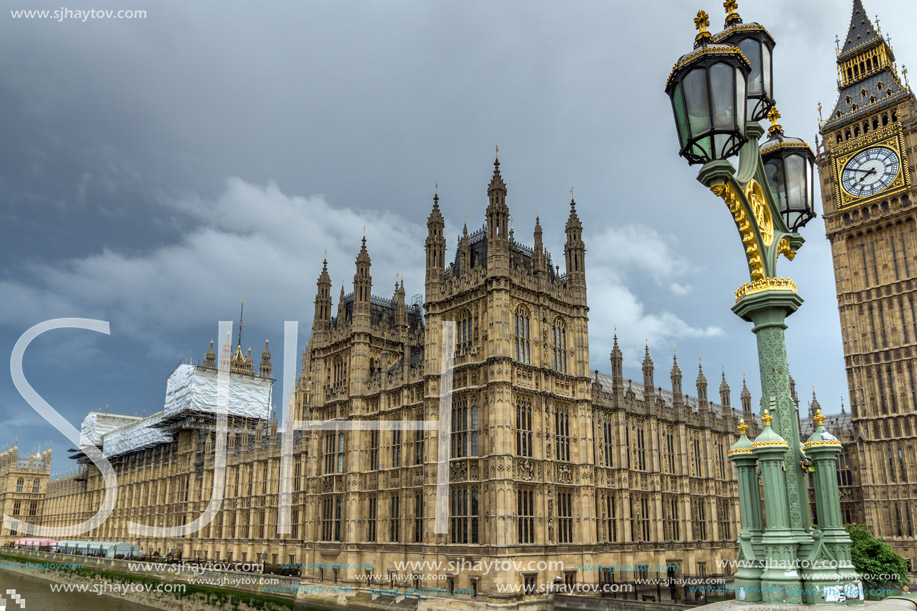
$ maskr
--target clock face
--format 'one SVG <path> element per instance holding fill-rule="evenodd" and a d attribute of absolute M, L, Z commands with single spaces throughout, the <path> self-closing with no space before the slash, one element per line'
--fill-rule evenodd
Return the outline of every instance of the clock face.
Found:
<path fill-rule="evenodd" d="M 884 190 L 891 184 L 898 174 L 900 169 L 900 163 L 898 155 L 891 149 L 883 146 L 876 146 L 864 150 L 852 157 L 842 171 L 841 178 L 842 185 L 846 192 L 855 197 L 868 197 L 879 193 Z"/>

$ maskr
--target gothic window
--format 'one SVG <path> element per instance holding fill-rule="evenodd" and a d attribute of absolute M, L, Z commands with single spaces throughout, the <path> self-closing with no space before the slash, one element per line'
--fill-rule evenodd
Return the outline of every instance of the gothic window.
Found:
<path fill-rule="evenodd" d="M 423 497 L 421 493 L 415 493 L 414 536 L 414 541 L 420 544 L 423 540 L 423 515 L 424 511 L 423 506 Z"/>
<path fill-rule="evenodd" d="M 702 477 L 702 465 L 700 445 L 700 440 L 695 436 L 692 441 L 693 449 L 693 453 L 694 475 L 697 477 Z"/>
<path fill-rule="evenodd" d="M 610 421 L 606 420 L 603 424 L 604 457 L 605 467 L 613 467 L 613 456 L 614 452 L 613 439 L 613 425 Z"/>
<path fill-rule="evenodd" d="M 425 444 L 424 435 L 425 433 L 423 429 L 416 429 L 414 434 L 415 438 L 414 442 L 415 456 L 415 465 L 422 465 L 424 460 L 424 450 Z"/>
<path fill-rule="evenodd" d="M 392 468 L 397 468 L 401 466 L 401 435 L 402 431 L 399 429 L 392 430 L 392 446 L 391 450 L 392 464 Z"/>
<path fill-rule="evenodd" d="M 648 542 L 652 540 L 650 522 L 650 516 L 649 499 L 647 495 L 641 495 L 639 500 L 640 502 L 639 530 L 643 542 Z"/>
<path fill-rule="evenodd" d="M 562 373 L 567 373 L 567 362 L 566 333 L 565 324 L 563 320 L 559 318 L 555 320 L 553 328 L 553 344 L 554 366 L 555 371 Z"/>
<path fill-rule="evenodd" d="M 902 482 L 907 482 L 907 480 L 904 454 L 902 450 L 902 445 L 899 443 L 897 447 L 897 451 L 899 463 L 899 471 L 901 475 Z"/>
<path fill-rule="evenodd" d="M 566 461 L 570 461 L 570 443 L 569 420 L 569 415 L 565 407 L 558 407 L 555 413 L 555 440 L 557 460 Z"/>
<path fill-rule="evenodd" d="M 524 397 L 519 397 L 516 409 L 516 455 L 524 457 L 533 457 L 533 451 L 532 440 L 533 440 L 531 399 Z"/>
<path fill-rule="evenodd" d="M 703 499 L 694 499 L 692 502 L 692 511 L 694 531 L 695 538 L 699 541 L 707 541 L 706 508 L 705 503 Z"/>
<path fill-rule="evenodd" d="M 530 315 L 528 309 L 524 307 L 520 307 L 516 310 L 515 317 L 515 324 L 514 328 L 515 334 L 515 352 L 516 360 L 521 363 L 530 364 Z"/>
<path fill-rule="evenodd" d="M 400 542 L 400 498 L 397 493 L 392 495 L 390 502 L 390 542 Z"/>
<path fill-rule="evenodd" d="M 479 513 L 478 492 L 478 487 L 452 487 L 451 494 L 451 530 L 451 543 L 478 544 Z"/>
<path fill-rule="evenodd" d="M 40 480 L 36 478 L 33 482 L 32 491 L 33 495 L 39 493 L 40 485 Z"/>
<path fill-rule="evenodd" d="M 726 452 L 722 442 L 717 442 L 716 447 L 716 453 L 718 473 L 720 479 L 726 479 L 725 468 L 725 456 Z"/>
<path fill-rule="evenodd" d="M 663 522 L 664 530 L 664 535 L 667 541 L 680 541 L 679 502 L 677 497 L 669 497 L 664 500 L 663 505 L 664 518 Z"/>
<path fill-rule="evenodd" d="M 666 451 L 667 453 L 666 457 L 668 465 L 668 473 L 673 474 L 675 473 L 675 450 L 674 435 L 669 431 L 666 435 Z"/>
<path fill-rule="evenodd" d="M 325 496 L 322 500 L 322 541 L 341 541 L 341 521 L 342 499 L 340 496 Z"/>
<path fill-rule="evenodd" d="M 568 491 L 560 491 L 557 496 L 558 522 L 558 539 L 559 543 L 573 543 L 573 521 L 572 498 L 572 493 Z"/>
<path fill-rule="evenodd" d="M 891 482 L 896 482 L 895 466 L 893 456 L 892 448 L 889 446 L 887 449 L 888 469 Z"/>
<path fill-rule="evenodd" d="M 17 481 L 16 486 L 16 492 L 19 493 L 23 492 L 24 482 L 25 481 L 21 478 L 20 477 Z"/>
<path fill-rule="evenodd" d="M 474 330 L 474 320 L 470 311 L 464 309 L 460 314 L 458 319 L 456 333 L 457 347 L 460 351 L 469 349 L 473 346 Z"/>
<path fill-rule="evenodd" d="M 339 386 L 345 383 L 346 377 L 346 364 L 342 358 L 339 357 L 334 360 L 333 370 L 334 378 L 333 377 L 335 387 Z"/>
<path fill-rule="evenodd" d="M 723 499 L 719 501 L 718 513 L 721 527 L 720 538 L 724 540 L 731 540 L 731 502 L 727 499 Z"/>
<path fill-rule="evenodd" d="M 617 532 L 618 524 L 617 519 L 615 498 L 612 493 L 609 493 L 604 496 L 605 507 L 606 533 L 606 542 L 616 542 L 618 539 Z"/>
<path fill-rule="evenodd" d="M 343 473 L 343 431 L 329 431 L 325 433 L 324 454 L 324 469 L 323 474 Z M 251 493 L 251 481 L 249 481 L 249 496 Z"/>
<path fill-rule="evenodd" d="M 17 516 L 20 514 L 21 506 L 21 502 L 19 501 L 15 501 L 13 505 L 13 516 Z"/>
<path fill-rule="evenodd" d="M 636 453 L 637 465 L 636 469 L 642 471 L 647 471 L 646 449 L 644 431 L 642 427 L 636 430 L 636 438 L 637 444 Z"/>
<path fill-rule="evenodd" d="M 517 540 L 519 544 L 534 543 L 534 490 L 530 488 L 523 488 L 517 491 Z"/>
<path fill-rule="evenodd" d="M 476 394 L 469 397 L 463 397 L 455 400 L 452 413 L 451 458 L 461 458 L 478 455 L 478 425 L 478 402 Z"/>
<path fill-rule="evenodd" d="M 838 470 L 837 474 L 838 486 L 852 486 L 852 477 L 850 460 L 847 452 L 843 451 L 838 457 Z"/>
<path fill-rule="evenodd" d="M 379 469 L 379 430 L 370 430 L 369 464 L 369 470 L 374 471 Z"/>
<path fill-rule="evenodd" d="M 372 542 L 376 542 L 377 505 L 377 498 L 373 496 L 368 499 L 367 535 L 367 541 Z"/>

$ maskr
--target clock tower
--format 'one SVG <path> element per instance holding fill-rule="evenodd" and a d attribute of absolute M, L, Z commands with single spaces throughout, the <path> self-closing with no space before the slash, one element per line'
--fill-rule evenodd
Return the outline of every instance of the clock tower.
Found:
<path fill-rule="evenodd" d="M 853 422 L 859 439 L 857 447 L 862 473 L 864 515 L 855 516 L 907 558 L 916 561 L 917 479 L 917 285 L 917 195 L 912 184 L 914 177 L 913 159 L 917 145 L 917 104 L 908 83 L 900 78 L 891 46 L 865 12 L 861 0 L 854 0 L 849 29 L 838 43 L 837 58 L 839 96 L 831 114 L 820 121 L 821 142 L 817 159 L 827 236 L 831 244 Z"/>

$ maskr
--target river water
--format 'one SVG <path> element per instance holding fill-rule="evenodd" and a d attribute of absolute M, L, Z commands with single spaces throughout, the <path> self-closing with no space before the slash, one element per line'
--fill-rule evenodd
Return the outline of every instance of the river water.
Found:
<path fill-rule="evenodd" d="M 98 611 L 102 608 L 106 611 L 150 611 L 151 607 L 141 605 L 114 597 L 102 596 L 93 593 L 51 592 L 49 585 L 54 582 L 0 569 L 0 597 L 5 598 L 6 611 L 18 611 L 22 608 L 5 592 L 11 589 L 21 596 L 25 604 L 26 611 L 41 611 L 45 610 L 64 611 Z"/>

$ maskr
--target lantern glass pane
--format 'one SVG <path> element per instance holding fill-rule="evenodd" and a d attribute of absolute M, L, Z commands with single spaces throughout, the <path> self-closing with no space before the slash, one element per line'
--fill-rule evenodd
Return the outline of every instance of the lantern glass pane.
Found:
<path fill-rule="evenodd" d="M 805 196 L 807 190 L 805 160 L 801 155 L 795 154 L 790 154 L 785 157 L 785 169 L 787 178 L 786 182 L 788 195 L 787 200 L 788 209 L 795 212 L 805 210 Z"/>
<path fill-rule="evenodd" d="M 771 53 L 767 45 L 762 44 L 761 47 L 762 58 L 763 92 L 768 98 L 772 98 L 772 85 L 771 62 Z"/>
<path fill-rule="evenodd" d="M 745 75 L 740 68 L 736 68 L 736 90 L 737 126 L 740 134 L 745 135 L 746 117 L 746 104 L 742 102 L 746 99 L 747 95 Z"/>
<path fill-rule="evenodd" d="M 761 68 L 762 62 L 761 54 L 762 46 L 759 42 L 752 38 L 746 38 L 739 43 L 738 46 L 749 62 L 751 67 L 751 71 L 748 80 L 748 95 L 752 96 L 761 94 L 762 90 L 762 72 Z"/>
<path fill-rule="evenodd" d="M 813 163 L 806 159 L 806 175 L 807 187 L 806 191 L 807 199 L 805 206 L 806 211 L 814 211 L 814 192 L 813 169 Z"/>
<path fill-rule="evenodd" d="M 732 130 L 735 126 L 736 115 L 733 77 L 734 71 L 732 67 L 724 63 L 716 63 L 709 70 L 710 83 L 713 102 L 714 127 L 718 129 L 725 129 Z"/>
<path fill-rule="evenodd" d="M 787 204 L 786 184 L 785 179 L 783 159 L 778 154 L 776 156 L 766 161 L 764 167 L 766 176 L 773 195 L 776 199 L 778 208 L 782 213 L 786 210 Z"/>
<path fill-rule="evenodd" d="M 686 145 L 689 135 L 689 128 L 685 108 L 685 104 L 682 85 L 679 81 L 675 86 L 673 94 L 673 103 L 679 140 L 682 149 Z"/>
<path fill-rule="evenodd" d="M 701 67 L 690 72 L 684 79 L 684 91 L 686 99 L 688 116 L 692 135 L 704 133 L 710 130 L 710 115 L 706 78 L 706 71 Z"/>

